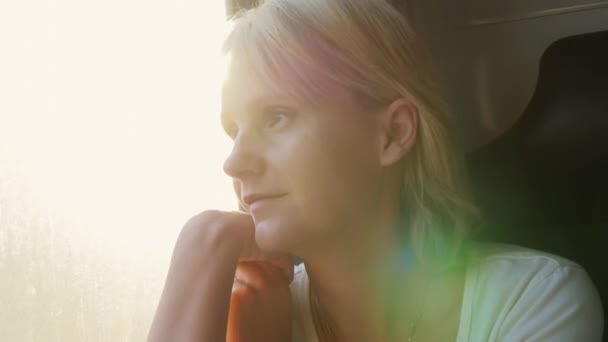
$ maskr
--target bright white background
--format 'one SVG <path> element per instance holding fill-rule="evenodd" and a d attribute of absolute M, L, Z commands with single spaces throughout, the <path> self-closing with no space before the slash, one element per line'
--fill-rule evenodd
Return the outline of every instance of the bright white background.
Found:
<path fill-rule="evenodd" d="M 230 150 L 230 143 L 223 135 L 219 124 L 218 91 L 222 73 L 219 46 L 223 34 L 224 4 L 222 0 L 145 1 L 141 0 L 9 0 L 0 2 L 0 341 L 144 341 L 163 283 L 173 244 L 182 225 L 190 216 L 209 208 L 230 209 L 236 204 L 228 178 L 222 172 L 223 160 Z"/>

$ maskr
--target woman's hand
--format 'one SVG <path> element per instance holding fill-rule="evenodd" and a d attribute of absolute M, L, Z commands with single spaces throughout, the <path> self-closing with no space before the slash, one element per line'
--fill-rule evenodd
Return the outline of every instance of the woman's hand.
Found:
<path fill-rule="evenodd" d="M 191 342 L 212 342 L 225 340 L 232 285 L 239 257 L 251 249 L 254 233 L 254 225 L 250 217 L 246 214 L 234 212 L 206 211 L 191 218 L 183 227 L 175 245 L 165 285 L 148 337 L 148 342 Z"/>
<path fill-rule="evenodd" d="M 292 278 L 293 267 L 286 257 L 272 256 L 266 255 L 257 249 L 254 238 L 254 224 L 251 216 L 238 212 L 206 211 L 190 219 L 184 226 L 176 243 L 162 296 L 148 336 L 148 342 L 177 342 L 224 341 L 226 338 L 229 310 L 231 322 L 231 336 L 239 337 L 238 341 L 257 341 L 241 334 L 253 325 L 266 326 L 270 325 L 257 320 L 264 317 L 257 314 L 258 307 L 263 309 L 268 318 L 265 322 L 275 321 L 275 316 L 271 315 L 269 308 L 274 307 L 283 314 L 289 306 L 284 292 L 286 280 L 282 283 L 277 280 L 276 274 L 281 274 L 284 280 Z M 231 291 L 237 283 L 246 285 L 244 290 L 242 285 L 238 291 Z M 244 305 L 249 301 L 255 303 L 255 308 Z M 252 267 L 240 267 L 241 263 L 248 263 Z M 271 289 L 278 289 L 275 297 L 272 293 Z M 265 341 L 272 341 L 264 336 L 260 337 Z M 239 264 L 239 273 L 235 273 Z M 257 272 L 258 268 L 265 273 Z M 286 326 L 290 328 L 290 320 Z M 283 305 L 274 305 L 278 302 Z"/>
<path fill-rule="evenodd" d="M 293 278 L 293 265 L 289 257 L 281 257 L 270 262 L 266 260 L 248 261 L 239 261 L 232 290 L 227 336 L 227 342 L 283 342 L 291 340 L 291 299 L 289 285 Z"/>

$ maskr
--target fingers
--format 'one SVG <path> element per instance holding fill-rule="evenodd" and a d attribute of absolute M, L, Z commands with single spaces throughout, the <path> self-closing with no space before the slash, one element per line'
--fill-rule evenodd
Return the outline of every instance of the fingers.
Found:
<path fill-rule="evenodd" d="M 271 256 L 267 255 L 263 255 L 261 260 L 279 269 L 289 284 L 293 281 L 294 273 L 294 267 L 293 258 L 291 255 Z"/>
<path fill-rule="evenodd" d="M 293 279 L 294 275 L 294 267 L 293 258 L 291 255 L 283 254 L 271 254 L 260 251 L 255 257 L 241 258 L 240 261 L 260 262 L 269 264 L 279 269 L 290 284 Z"/>
<path fill-rule="evenodd" d="M 250 314 L 251 309 L 254 307 L 253 303 L 254 297 L 251 293 L 249 288 L 246 284 L 236 281 L 235 280 L 232 290 L 232 295 L 230 303 L 229 314 L 227 325 L 226 342 L 233 342 L 244 341 L 248 333 L 244 328 L 247 327 L 247 318 Z"/>
<path fill-rule="evenodd" d="M 239 261 L 233 287 L 227 329 L 227 342 L 258 341 L 287 341 L 291 339 L 291 296 L 288 282 L 281 269 L 269 263 L 261 261 Z"/>
<path fill-rule="evenodd" d="M 283 286 L 287 287 L 291 280 L 282 269 L 267 262 L 261 261 L 239 261 L 235 275 L 235 283 L 242 283 L 256 290 L 260 290 L 268 288 L 275 288 Z"/>
<path fill-rule="evenodd" d="M 210 211 L 206 211 L 190 219 L 182 231 L 181 239 L 189 242 L 195 246 L 199 246 L 201 241 L 209 241 L 209 235 L 213 235 L 213 231 L 222 233 L 223 240 L 231 238 L 237 241 L 242 241 L 242 248 L 239 258 L 240 261 L 261 261 L 272 265 L 281 270 L 286 279 L 291 283 L 293 276 L 293 256 L 283 253 L 271 253 L 260 250 L 255 241 L 255 224 L 252 217 L 247 213 L 235 211 L 231 212 Z"/>

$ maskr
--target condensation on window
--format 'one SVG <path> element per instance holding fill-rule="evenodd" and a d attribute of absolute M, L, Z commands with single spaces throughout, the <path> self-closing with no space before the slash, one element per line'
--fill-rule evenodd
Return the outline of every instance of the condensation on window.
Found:
<path fill-rule="evenodd" d="M 229 180 L 222 172 L 223 159 L 229 153 L 230 143 L 222 134 L 219 118 L 219 86 L 222 78 L 219 48 L 224 28 L 224 1 L 147 2 L 130 0 L 114 0 L 98 2 L 32 0 L 2 2 L 0 8 L 0 166 L 0 340 L 15 342 L 145 341 L 164 281 L 174 242 L 181 227 L 190 217 L 205 209 L 231 209 L 236 204 Z"/>

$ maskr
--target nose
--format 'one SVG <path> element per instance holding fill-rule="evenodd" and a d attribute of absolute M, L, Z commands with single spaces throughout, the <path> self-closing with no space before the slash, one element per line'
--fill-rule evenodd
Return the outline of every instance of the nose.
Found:
<path fill-rule="evenodd" d="M 261 152 L 261 148 L 257 142 L 248 135 L 242 134 L 235 139 L 233 148 L 230 154 L 224 163 L 223 168 L 225 173 L 234 179 L 242 180 L 247 177 L 251 177 L 263 173 L 264 165 L 264 160 Z"/>

